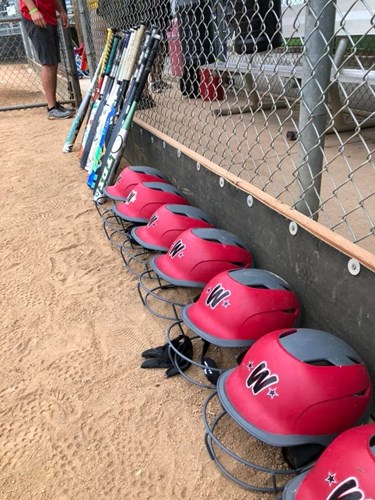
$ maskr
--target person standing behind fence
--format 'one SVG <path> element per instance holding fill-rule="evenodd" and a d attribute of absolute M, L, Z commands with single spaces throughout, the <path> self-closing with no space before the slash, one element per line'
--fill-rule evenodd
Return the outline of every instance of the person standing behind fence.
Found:
<path fill-rule="evenodd" d="M 33 45 L 42 66 L 41 75 L 42 85 L 45 95 L 47 103 L 47 107 L 48 119 L 63 119 L 73 117 L 74 110 L 65 108 L 56 100 L 58 62 L 59 64 L 60 60 L 59 39 L 57 25 L 57 13 L 59 13 L 62 25 L 65 30 L 69 27 L 69 19 L 60 0 L 20 0 L 20 9 L 25 29 Z"/>
<path fill-rule="evenodd" d="M 171 88 L 171 85 L 164 81 L 163 78 L 164 61 L 167 54 L 168 48 L 167 37 L 166 33 L 171 27 L 171 23 L 173 18 L 172 13 L 170 0 L 152 0 L 151 5 L 151 22 L 159 28 L 161 37 L 159 46 L 159 50 L 149 77 L 151 92 L 160 93 Z"/>
<path fill-rule="evenodd" d="M 150 23 L 150 25 L 155 26 L 159 29 L 159 33 L 161 37 L 157 54 L 149 75 L 148 84 L 144 89 L 138 105 L 138 110 L 143 110 L 157 106 L 150 93 L 161 93 L 173 87 L 163 80 L 164 61 L 168 50 L 167 38 L 166 33 L 171 25 L 172 17 L 170 0 L 137 0 L 138 15 L 141 22 Z"/>

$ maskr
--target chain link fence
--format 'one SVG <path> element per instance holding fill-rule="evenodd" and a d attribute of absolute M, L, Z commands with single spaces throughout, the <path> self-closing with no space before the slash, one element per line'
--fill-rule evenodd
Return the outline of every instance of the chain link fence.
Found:
<path fill-rule="evenodd" d="M 19 13 L 18 4 L 11 0 L 0 0 L 0 111 L 47 106 L 42 88 L 40 73 L 41 67 L 32 45 L 22 23 L 22 18 Z M 79 104 L 81 97 L 77 69 L 74 57 L 72 37 L 70 31 L 63 30 L 59 24 L 60 53 L 61 61 L 58 68 L 57 99 L 63 103 Z"/>

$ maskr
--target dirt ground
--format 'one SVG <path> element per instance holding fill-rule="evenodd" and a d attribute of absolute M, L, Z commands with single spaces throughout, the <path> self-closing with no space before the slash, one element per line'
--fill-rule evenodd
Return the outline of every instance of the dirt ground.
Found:
<path fill-rule="evenodd" d="M 141 370 L 141 351 L 164 343 L 168 321 L 154 318 L 142 305 L 137 292 L 136 280 L 124 267 L 118 253 L 112 249 L 103 232 L 87 186 L 85 172 L 80 169 L 76 153 L 65 155 L 60 151 L 72 121 L 49 122 L 43 109 L 0 113 L 0 131 L 2 139 L 1 212 L 1 262 L 0 293 L 2 305 L 0 368 L 0 496 L 2 500 L 37 499 L 69 500 L 92 499 L 215 499 L 230 500 L 275 498 L 275 496 L 247 492 L 223 476 L 210 458 L 204 445 L 204 429 L 201 416 L 202 405 L 210 391 L 191 385 L 180 377 L 165 379 L 162 370 Z M 253 449 L 249 439 L 233 429 L 231 437 L 249 449 Z M 252 458 L 268 458 L 269 450 L 257 447 Z"/>

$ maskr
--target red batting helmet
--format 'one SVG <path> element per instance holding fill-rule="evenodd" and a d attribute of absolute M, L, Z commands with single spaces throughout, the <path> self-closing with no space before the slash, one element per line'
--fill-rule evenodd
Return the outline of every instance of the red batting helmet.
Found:
<path fill-rule="evenodd" d="M 169 183 L 168 179 L 156 168 L 145 166 L 126 166 L 119 175 L 114 185 L 108 186 L 104 189 L 105 196 L 116 201 L 125 201 L 131 190 L 140 182 L 156 182 Z"/>
<path fill-rule="evenodd" d="M 236 236 L 230 232 L 214 228 L 193 228 L 185 231 L 172 243 L 167 253 L 154 258 L 149 262 L 152 269 L 162 278 L 168 282 L 178 286 L 195 287 L 204 287 L 208 281 L 221 271 L 243 267 L 251 267 L 253 263 L 252 255 L 246 248 L 244 243 Z"/>
<path fill-rule="evenodd" d="M 225 412 L 250 435 L 263 443 L 288 450 L 292 457 L 305 465 L 314 458 L 340 433 L 354 426 L 367 422 L 369 415 L 372 391 L 370 378 L 366 367 L 356 352 L 343 340 L 324 331 L 303 328 L 274 331 L 261 337 L 248 351 L 238 367 L 220 374 L 217 384 L 217 394 Z M 216 454 L 213 443 L 219 444 L 222 450 L 238 459 L 237 455 L 223 445 L 215 434 L 216 422 L 208 425 L 206 401 L 204 415 L 207 437 L 206 441 L 210 454 L 223 472 L 228 475 L 226 470 Z M 280 491 L 281 487 L 276 485 L 276 478 L 280 471 L 264 467 L 260 470 L 267 471 L 273 479 L 274 486 L 260 491 Z M 240 459 L 251 468 L 259 470 L 259 465 Z M 296 470 L 282 471 L 287 474 L 294 474 Z M 250 489 L 259 489 L 251 484 Z"/>
<path fill-rule="evenodd" d="M 300 315 L 300 305 L 297 297 L 286 282 L 278 276 L 268 271 L 259 269 L 239 269 L 222 272 L 216 275 L 205 287 L 198 301 L 185 307 L 182 313 L 182 318 L 189 328 L 210 343 L 223 347 L 248 347 L 265 334 L 278 329 L 296 326 Z"/>
<path fill-rule="evenodd" d="M 143 223 L 147 223 L 149 219 L 156 209 L 167 203 L 180 204 L 184 205 L 189 204 L 187 200 L 181 194 L 176 187 L 166 183 L 156 182 L 144 182 L 136 185 L 130 192 L 125 202 L 119 204 L 112 207 L 113 213 L 118 217 L 129 222 Z"/>
<path fill-rule="evenodd" d="M 132 233 L 133 239 L 142 246 L 151 250 L 166 252 L 175 239 L 183 232 L 189 228 L 206 227 L 213 227 L 210 217 L 198 208 L 187 205 L 175 205 L 167 204 L 160 207 L 150 218 L 146 226 L 140 226 L 133 228 Z"/>
<path fill-rule="evenodd" d="M 352 428 L 339 435 L 327 448 L 320 457 L 316 464 L 309 470 L 290 481 L 283 492 L 283 500 L 367 500 L 375 497 L 375 423 Z"/>

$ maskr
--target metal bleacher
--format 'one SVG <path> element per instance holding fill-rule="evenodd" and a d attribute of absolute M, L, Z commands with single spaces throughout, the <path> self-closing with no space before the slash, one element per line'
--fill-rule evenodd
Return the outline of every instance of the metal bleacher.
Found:
<path fill-rule="evenodd" d="M 230 53 L 226 59 L 221 57 L 213 63 L 203 66 L 222 76 L 229 74 L 232 79 L 236 75 L 241 75 L 245 82 L 245 87 L 249 100 L 248 105 L 244 107 L 235 106 L 228 109 L 217 109 L 213 111 L 216 115 L 224 115 L 248 112 L 275 106 L 274 102 L 269 103 L 264 99 L 260 99 L 258 94 L 259 86 L 259 76 L 270 78 L 277 76 L 277 81 L 286 87 L 288 85 L 298 89 L 297 82 L 302 82 L 304 61 L 303 40 L 310 34 L 305 32 L 306 5 L 303 1 L 299 4 L 295 2 L 292 7 L 284 9 L 281 20 L 282 32 L 285 42 L 284 47 L 272 50 L 265 53 L 243 54 Z M 332 57 L 331 82 L 328 91 L 330 107 L 335 118 L 335 127 L 340 130 L 352 130 L 355 124 L 344 119 L 346 103 L 344 103 L 338 88 L 338 82 L 344 89 L 346 84 L 367 85 L 375 88 L 375 72 L 373 63 L 369 69 L 358 63 L 356 68 L 346 66 L 347 48 L 354 45 L 353 38 L 375 35 L 371 12 L 361 2 L 351 5 L 349 0 L 338 0 L 336 8 L 335 30 L 336 50 Z M 371 127 L 375 125 L 375 120 L 367 120 L 364 126 Z M 298 49 L 288 41 L 300 40 Z M 275 104 L 283 107 L 283 102 L 279 101 Z M 314 75 L 314 68 L 311 68 L 311 75 Z M 272 83 L 269 90 L 272 94 Z M 293 95 L 286 98 L 293 99 Z M 319 26 L 319 20 L 315 23 Z"/>

